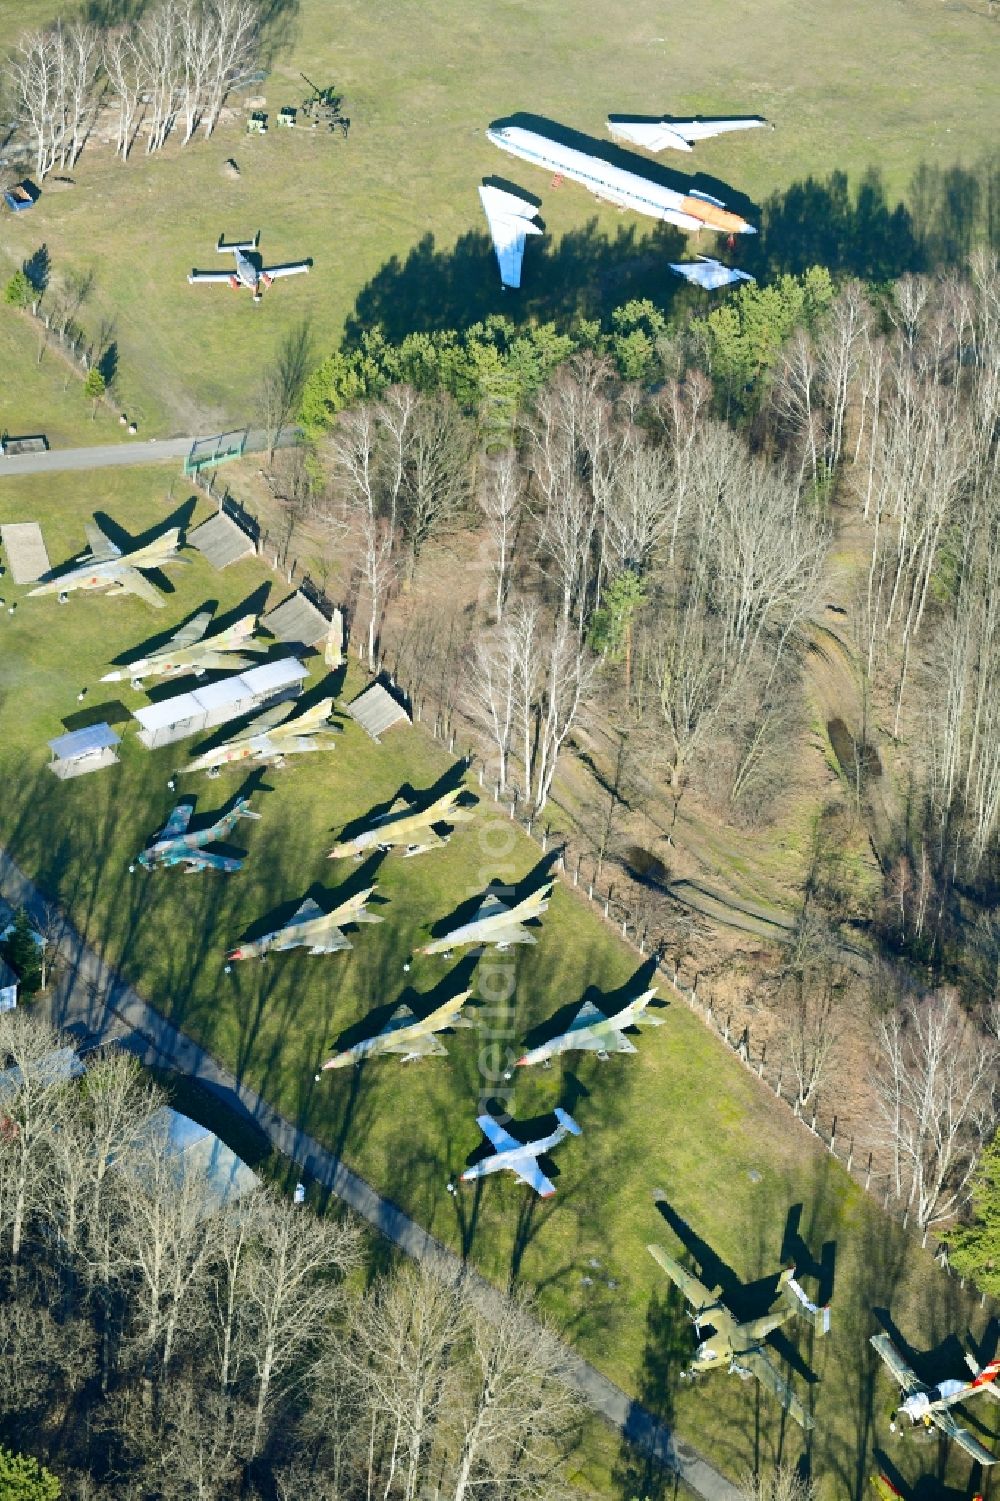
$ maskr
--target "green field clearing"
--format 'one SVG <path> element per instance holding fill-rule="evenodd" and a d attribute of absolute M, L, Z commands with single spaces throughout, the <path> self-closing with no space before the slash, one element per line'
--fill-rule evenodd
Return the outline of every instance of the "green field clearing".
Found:
<path fill-rule="evenodd" d="M 13 436 L 44 432 L 51 446 L 85 445 L 112 442 L 122 437 L 124 430 L 106 405 L 101 403 L 93 417 L 93 403 L 84 395 L 82 379 L 54 348 L 46 348 L 41 361 L 37 360 L 39 333 L 30 317 L 0 303 L 0 364 L 6 373 L 0 410 L 0 426 Z"/>
<path fill-rule="evenodd" d="M 542 317 L 605 312 L 633 295 L 689 296 L 663 268 L 683 248 L 680 234 L 598 204 L 572 184 L 554 191 L 546 175 L 493 149 L 482 133 L 491 118 L 530 110 L 604 141 L 607 112 L 762 112 L 778 128 L 704 143 L 692 157 L 666 152 L 661 165 L 680 174 L 700 173 L 761 204 L 808 178 L 844 171 L 854 188 L 874 168 L 894 202 L 921 162 L 942 169 L 979 162 L 993 147 L 998 30 L 976 4 L 855 0 L 821 8 L 795 0 L 761 0 L 751 9 L 720 0 L 683 7 L 647 0 L 611 7 L 599 0 L 499 0 L 489 5 L 458 0 L 388 0 L 380 5 L 305 0 L 281 18 L 290 41 L 276 57 L 265 90 L 270 114 L 306 93 L 298 71 L 343 90 L 350 140 L 299 130 L 247 138 L 237 120 L 207 142 L 147 159 L 140 144 L 123 170 L 105 147 L 88 147 L 75 170 L 77 188 L 44 196 L 28 214 L 0 216 L 0 263 L 15 264 L 45 241 L 55 273 L 94 268 L 96 288 L 79 321 L 92 333 L 104 318 L 114 319 L 122 403 L 156 433 L 204 430 L 248 419 L 260 373 L 287 329 L 309 318 L 318 355 L 337 344 L 348 321 L 361 328 L 380 320 L 396 336 L 415 328 L 464 325 L 492 311 Z M 547 238 L 528 247 L 523 293 L 502 295 L 475 190 L 483 175 L 508 175 L 540 197 Z M 217 266 L 216 238 L 250 234 L 260 228 L 265 258 L 314 257 L 311 276 L 277 285 L 260 306 L 223 286 L 188 287 L 190 266 Z M 810 228 L 788 252 L 837 260 L 819 202 Z M 53 7 L 11 5 L 0 5 L 6 37 Z M 878 235 L 874 218 L 860 213 L 844 233 L 853 245 Z M 230 154 L 241 164 L 238 182 L 220 175 Z"/>
<path fill-rule="evenodd" d="M 515 1073 L 513 1115 L 522 1122 L 567 1104 L 584 1130 L 556 1152 L 557 1197 L 544 1203 L 502 1176 L 449 1196 L 445 1186 L 481 1142 L 473 1119 L 494 1078 L 530 1030 L 595 987 L 604 994 L 636 981 L 640 962 L 587 905 L 559 885 L 534 949 L 481 962 L 473 986 L 484 1001 L 477 1029 L 447 1038 L 450 1058 L 405 1066 L 393 1059 L 312 1079 L 332 1042 L 375 1010 L 384 1018 L 411 984 L 419 996 L 462 988 L 470 963 L 417 957 L 408 976 L 402 964 L 432 926 L 477 895 L 491 878 L 518 882 L 539 866 L 539 850 L 487 803 L 441 854 L 357 865 L 324 858 L 339 829 L 410 784 L 425 789 L 449 772 L 449 758 L 422 729 L 398 730 L 377 748 L 350 722 L 333 754 L 318 754 L 266 775 L 254 801 L 263 821 L 239 826 L 233 842 L 250 853 L 244 870 L 234 876 L 126 869 L 177 800 L 165 784 L 190 745 L 148 753 L 127 733 L 120 767 L 63 785 L 48 773 L 45 741 L 76 722 L 82 686 L 89 720 L 119 699 L 129 709 L 146 701 L 126 684 L 100 685 L 110 660 L 174 626 L 210 598 L 226 611 L 269 583 L 272 604 L 287 591 L 251 559 L 216 575 L 201 559 L 172 575 L 177 593 L 159 613 L 137 599 L 19 600 L 16 615 L 0 617 L 0 840 L 70 910 L 80 930 L 158 1006 L 429 1228 L 500 1281 L 514 1272 L 538 1288 L 544 1307 L 581 1350 L 731 1474 L 779 1450 L 797 1460 L 803 1436 L 756 1387 L 714 1376 L 700 1388 L 678 1385 L 675 1377 L 691 1347 L 690 1326 L 643 1247 L 651 1239 L 678 1244 L 652 1204 L 653 1188 L 746 1280 L 778 1270 L 786 1216 L 798 1205 L 798 1228 L 813 1257 L 829 1242 L 835 1258 L 834 1333 L 824 1342 L 792 1329 L 792 1338 L 820 1381 L 792 1376 L 818 1423 L 807 1450 L 826 1497 L 860 1495 L 873 1440 L 884 1442 L 888 1384 L 873 1394 L 872 1306 L 888 1307 L 901 1330 L 925 1346 L 986 1317 L 864 1195 L 680 1001 L 671 999 L 662 1028 L 642 1030 L 636 1057 Z M 163 524 L 188 494 L 171 468 L 0 482 L 0 519 L 39 519 L 54 564 L 81 548 L 83 520 L 101 508 L 134 533 Z M 358 930 L 351 953 L 319 958 L 300 951 L 223 971 L 223 952 L 253 926 L 262 931 L 310 891 L 367 883 L 375 873 L 385 922 Z M 228 802 L 245 780 L 234 768 L 217 780 L 182 779 L 202 815 Z M 623 1470 L 617 1494 L 632 1498 L 656 1493 L 642 1473 Z M 901 1444 L 894 1449 L 906 1474 L 917 1475 L 928 1451 Z M 517 965 L 514 1003 L 492 1000 L 511 965 Z"/>

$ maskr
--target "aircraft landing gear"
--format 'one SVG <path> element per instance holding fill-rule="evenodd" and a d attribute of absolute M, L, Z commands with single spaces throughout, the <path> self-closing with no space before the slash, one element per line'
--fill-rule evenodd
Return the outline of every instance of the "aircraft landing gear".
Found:
<path fill-rule="evenodd" d="M 57 602 L 62 605 L 67 604 L 69 597 L 67 592 L 61 591 L 57 597 Z"/>

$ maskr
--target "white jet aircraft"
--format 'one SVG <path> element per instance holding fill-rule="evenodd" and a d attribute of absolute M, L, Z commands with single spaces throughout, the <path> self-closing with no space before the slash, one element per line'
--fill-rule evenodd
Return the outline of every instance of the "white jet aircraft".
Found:
<path fill-rule="evenodd" d="M 533 202 L 484 182 L 479 188 L 479 195 L 486 215 L 498 262 L 503 288 L 520 288 L 523 256 L 527 234 L 540 235 L 543 230 L 533 222 L 537 210 Z"/>
<path fill-rule="evenodd" d="M 568 1134 L 580 1135 L 583 1131 L 567 1112 L 557 1107 L 554 1113 L 559 1123 L 555 1131 L 543 1138 L 529 1143 L 522 1143 L 512 1136 L 492 1116 L 484 1115 L 477 1118 L 477 1123 L 496 1151 L 467 1169 L 461 1176 L 463 1181 L 470 1181 L 499 1170 L 512 1170 L 519 1180 L 532 1188 L 542 1197 L 551 1197 L 555 1192 L 555 1187 L 538 1166 L 537 1158 L 562 1142 Z"/>
<path fill-rule="evenodd" d="M 695 142 L 721 134 L 752 128 L 760 128 L 770 124 L 762 117 L 675 120 L 665 116 L 657 121 L 639 117 L 612 116 L 607 119 L 607 127 L 613 138 L 626 140 L 655 153 L 668 148 L 691 152 Z"/>
<path fill-rule="evenodd" d="M 668 263 L 672 271 L 689 282 L 707 290 L 714 290 L 741 281 L 753 282 L 755 278 L 750 274 L 735 268 L 727 267 L 713 258 L 699 255 L 696 261 L 685 263 Z"/>
<path fill-rule="evenodd" d="M 253 240 L 226 243 L 221 235 L 216 249 L 221 253 L 233 253 L 235 257 L 235 266 L 232 272 L 212 272 L 193 269 L 187 278 L 190 284 L 205 282 L 228 283 L 234 290 L 244 286 L 252 291 L 254 303 L 260 303 L 263 289 L 269 288 L 275 278 L 309 272 L 312 264 L 311 259 L 270 267 L 258 266 L 247 252 L 257 252 L 260 235 L 259 231 Z"/>

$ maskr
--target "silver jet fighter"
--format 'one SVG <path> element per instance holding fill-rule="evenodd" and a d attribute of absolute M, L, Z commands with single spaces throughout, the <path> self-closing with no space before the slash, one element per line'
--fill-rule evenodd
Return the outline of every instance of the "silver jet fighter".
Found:
<path fill-rule="evenodd" d="M 375 850 L 386 851 L 399 847 L 407 858 L 444 846 L 452 836 L 436 834 L 434 826 L 443 823 L 451 825 L 470 820 L 473 816 L 473 809 L 454 806 L 464 790 L 460 787 L 447 793 L 422 810 L 402 796 L 396 799 L 387 812 L 374 819 L 368 827 L 351 838 L 336 845 L 329 853 L 329 859 L 352 857 L 359 860 L 368 852 Z"/>
<path fill-rule="evenodd" d="M 930 1387 L 921 1382 L 886 1333 L 879 1333 L 872 1336 L 870 1341 L 901 1387 L 904 1397 L 898 1409 L 914 1425 L 919 1423 L 928 1428 L 933 1424 L 952 1439 L 971 1457 L 984 1466 L 993 1465 L 998 1461 L 969 1431 L 961 1426 L 952 1415 L 950 1409 L 983 1391 L 989 1391 L 995 1398 L 999 1395 L 995 1384 L 1000 1373 L 1000 1359 L 995 1359 L 982 1368 L 971 1356 L 965 1356 L 974 1373 L 972 1380 L 949 1379 Z M 895 1419 L 890 1426 L 893 1432 L 896 1428 Z"/>
<path fill-rule="evenodd" d="M 342 926 L 364 923 L 378 923 L 384 920 L 381 916 L 366 910 L 366 903 L 375 890 L 374 885 L 359 892 L 329 912 L 325 912 L 314 899 L 308 897 L 282 927 L 251 941 L 242 943 L 227 953 L 227 962 L 255 957 L 264 958 L 271 951 L 282 952 L 303 946 L 313 955 L 332 953 L 351 949 L 353 945 L 341 930 Z"/>
<path fill-rule="evenodd" d="M 230 272 L 211 272 L 194 269 L 188 277 L 188 283 L 227 283 L 235 290 L 245 287 L 252 291 L 254 303 L 261 303 L 263 289 L 270 288 L 274 279 L 285 276 L 307 273 L 312 265 L 311 259 L 269 267 L 259 266 L 247 252 L 257 252 L 260 236 L 259 231 L 253 239 L 239 242 L 226 242 L 221 235 L 216 248 L 219 253 L 232 253 L 235 257 L 234 269 Z"/>
<path fill-rule="evenodd" d="M 330 723 L 333 712 L 333 698 L 327 698 L 307 709 L 287 714 L 287 704 L 283 702 L 263 712 L 240 734 L 225 743 L 194 757 L 181 771 L 188 772 L 206 771 L 212 776 L 224 765 L 247 760 L 259 763 L 270 762 L 280 767 L 287 756 L 319 750 L 335 750 L 333 736 L 340 732 L 340 726 Z"/>
<path fill-rule="evenodd" d="M 403 1063 L 430 1056 L 447 1056 L 447 1050 L 437 1039 L 435 1034 L 447 1028 L 471 1027 L 476 1024 L 460 1012 L 473 993 L 467 990 L 445 1002 L 424 1018 L 419 1019 L 408 1005 L 402 1004 L 395 1010 L 380 1033 L 373 1037 L 361 1041 L 326 1061 L 322 1066 L 323 1070 L 339 1069 L 362 1063 L 368 1057 L 384 1055 L 401 1055 Z"/>
<path fill-rule="evenodd" d="M 540 918 L 548 908 L 553 882 L 549 881 L 513 907 L 508 906 L 499 896 L 491 893 L 486 896 L 472 920 L 422 947 L 417 952 L 426 955 L 442 953 L 447 957 L 453 949 L 466 946 L 495 945 L 500 952 L 515 944 L 536 944 L 536 937 L 524 925 L 529 921 Z"/>
<path fill-rule="evenodd" d="M 461 1174 L 462 1181 L 470 1181 L 497 1171 L 509 1170 L 542 1197 L 550 1197 L 556 1192 L 555 1187 L 538 1166 L 537 1158 L 560 1144 L 568 1134 L 581 1135 L 581 1128 L 567 1112 L 557 1107 L 554 1113 L 559 1123 L 555 1131 L 545 1137 L 526 1144 L 511 1136 L 491 1115 L 477 1116 L 477 1123 L 483 1133 L 495 1148 L 495 1153 L 482 1159 Z"/>
<path fill-rule="evenodd" d="M 78 590 L 86 592 L 108 592 L 115 598 L 129 592 L 138 595 L 154 607 L 162 608 L 165 600 L 141 570 L 159 570 L 175 564 L 189 564 L 190 558 L 178 556 L 177 550 L 181 544 L 180 528 L 172 528 L 150 543 L 125 553 L 94 523 L 86 523 L 84 528 L 89 544 L 88 551 L 77 560 L 77 566 L 58 576 L 50 575 L 29 591 L 29 597 L 56 594 L 60 603 L 65 603 L 70 592 Z"/>
<path fill-rule="evenodd" d="M 249 808 L 249 798 L 240 797 L 231 811 L 223 815 L 208 828 L 191 833 L 187 832 L 193 809 L 192 804 L 181 804 L 174 809 L 162 830 L 129 867 L 130 874 L 137 864 L 146 869 L 183 864 L 187 873 L 210 868 L 231 872 L 241 870 L 243 860 L 209 852 L 205 846 L 228 838 L 241 818 L 257 820 L 262 816 Z"/>
<path fill-rule="evenodd" d="M 222 669 L 234 671 L 250 665 L 256 655 L 266 650 L 263 644 L 250 642 L 257 621 L 253 615 L 246 616 L 224 630 L 206 639 L 204 635 L 212 620 L 212 611 L 203 611 L 176 632 L 165 646 L 128 666 L 113 670 L 102 676 L 101 682 L 115 682 L 129 679 L 133 689 L 141 689 L 143 678 L 164 677 L 169 678 L 191 673 L 199 677 L 209 670 Z"/>
<path fill-rule="evenodd" d="M 564 1033 L 531 1050 L 517 1060 L 516 1066 L 523 1067 L 542 1063 L 547 1065 L 550 1059 L 562 1053 L 573 1051 L 593 1051 L 603 1062 L 612 1053 L 636 1053 L 636 1048 L 624 1032 L 624 1028 L 635 1025 L 662 1025 L 663 1018 L 645 1012 L 656 993 L 656 989 L 650 989 L 609 1017 L 590 1002 L 583 1003 Z"/>

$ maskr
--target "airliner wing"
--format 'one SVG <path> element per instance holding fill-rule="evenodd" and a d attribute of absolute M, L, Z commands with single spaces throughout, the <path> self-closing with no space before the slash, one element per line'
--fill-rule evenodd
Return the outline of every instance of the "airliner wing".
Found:
<path fill-rule="evenodd" d="M 696 119 L 669 122 L 668 128 L 678 133 L 690 143 L 726 133 L 765 126 L 768 122 L 761 117 L 746 117 L 742 118 Z"/>
<path fill-rule="evenodd" d="M 684 134 L 676 127 L 661 121 L 652 121 L 625 119 L 616 119 L 612 117 L 607 120 L 608 129 L 613 138 L 625 140 L 655 153 L 670 147 L 688 152 L 692 149 Z"/>
<path fill-rule="evenodd" d="M 95 562 L 109 561 L 122 555 L 121 549 L 107 537 L 96 523 L 84 523 L 84 529 L 90 551 L 91 560 Z"/>
<path fill-rule="evenodd" d="M 523 1164 L 518 1164 L 514 1169 L 519 1181 L 529 1186 L 542 1197 L 552 1196 L 555 1192 L 555 1187 L 538 1166 L 537 1160 L 534 1159 Z"/>
<path fill-rule="evenodd" d="M 136 569 L 126 567 L 117 575 L 118 581 L 122 589 L 137 595 L 156 608 L 163 608 L 165 602 L 163 597 L 155 587 Z"/>
<path fill-rule="evenodd" d="M 736 268 L 731 268 L 710 257 L 699 256 L 697 261 L 686 263 L 668 263 L 672 271 L 686 280 L 707 290 L 714 290 L 733 283 L 743 281 L 753 282 L 755 278 L 751 275 Z"/>
<path fill-rule="evenodd" d="M 189 284 L 200 283 L 227 283 L 231 281 L 234 275 L 234 271 L 216 272 L 201 271 L 194 269 L 187 277 Z"/>
<path fill-rule="evenodd" d="M 534 204 L 513 194 L 487 184 L 479 186 L 480 199 L 487 218 L 497 258 L 503 287 L 520 288 L 523 256 L 527 234 L 541 234 L 541 229 L 533 220 L 536 210 Z"/>
<path fill-rule="evenodd" d="M 262 267 L 261 276 L 273 279 L 297 274 L 306 273 L 310 270 L 312 263 L 309 259 L 296 263 L 290 263 L 269 267 Z"/>
<path fill-rule="evenodd" d="M 997 1462 L 997 1456 L 991 1453 L 967 1430 L 961 1427 L 949 1411 L 945 1410 L 932 1411 L 930 1415 L 935 1424 L 950 1437 L 971 1457 L 984 1466 L 992 1465 Z"/>

